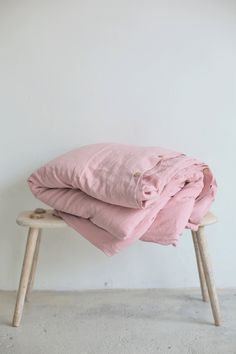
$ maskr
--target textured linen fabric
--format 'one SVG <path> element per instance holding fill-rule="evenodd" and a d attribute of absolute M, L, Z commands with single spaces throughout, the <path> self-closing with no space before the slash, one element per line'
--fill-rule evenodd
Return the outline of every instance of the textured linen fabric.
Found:
<path fill-rule="evenodd" d="M 65 222 L 76 230 L 93 244 L 108 255 L 113 255 L 138 239 L 157 243 L 165 245 L 177 243 L 180 235 L 186 227 L 196 231 L 202 219 L 207 212 L 215 196 L 216 188 L 216 182 L 209 168 L 206 164 L 186 155 L 166 149 L 157 147 L 145 147 L 108 143 L 100 143 L 81 147 L 56 158 L 40 168 L 31 175 L 28 180 L 29 186 L 34 196 L 55 209 L 55 214 L 63 218 Z"/>

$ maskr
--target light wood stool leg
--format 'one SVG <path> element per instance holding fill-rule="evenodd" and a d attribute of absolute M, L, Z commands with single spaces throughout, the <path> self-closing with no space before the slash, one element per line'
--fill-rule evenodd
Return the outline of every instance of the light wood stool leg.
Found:
<path fill-rule="evenodd" d="M 198 243 L 197 239 L 196 232 L 192 231 L 192 236 L 195 252 L 197 262 L 197 266 L 198 270 L 200 283 L 202 296 L 203 301 L 208 301 L 208 292 L 205 277 L 201 259 L 200 251 L 199 250 Z"/>
<path fill-rule="evenodd" d="M 201 257 L 202 263 L 203 268 L 209 296 L 213 315 L 215 324 L 217 326 L 221 325 L 220 324 L 220 310 L 217 293 L 216 291 L 215 284 L 213 276 L 211 264 L 208 252 L 207 242 L 204 233 L 204 227 L 201 226 L 196 233 L 198 245 Z"/>
<path fill-rule="evenodd" d="M 29 228 L 28 237 L 26 247 L 23 264 L 21 274 L 19 286 L 17 296 L 15 308 L 12 325 L 17 328 L 20 325 L 24 304 L 26 292 L 29 280 L 30 273 L 34 254 L 37 240 L 39 231 L 39 229 L 35 228 Z"/>
<path fill-rule="evenodd" d="M 32 263 L 30 275 L 28 284 L 25 299 L 25 301 L 29 302 L 30 300 L 30 295 L 33 288 L 35 276 L 38 260 L 38 256 L 40 247 L 41 237 L 42 230 L 40 228 L 39 233 L 37 239 L 37 241 L 33 258 L 33 262 Z"/>

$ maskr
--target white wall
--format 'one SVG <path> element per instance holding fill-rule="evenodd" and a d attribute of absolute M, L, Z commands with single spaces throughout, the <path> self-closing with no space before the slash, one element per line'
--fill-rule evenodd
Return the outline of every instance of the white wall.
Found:
<path fill-rule="evenodd" d="M 26 184 L 26 178 L 35 169 L 50 159 L 75 147 L 90 143 L 109 141 L 169 147 L 197 157 L 209 163 L 217 177 L 219 190 L 213 209 L 221 221 L 208 229 L 209 245 L 218 287 L 236 286 L 236 258 L 235 201 L 236 99 L 236 2 L 232 0 L 213 1 L 209 0 L 61 0 L 54 1 L 26 0 L 0 0 L 0 71 L 1 162 L 0 184 L 1 190 L 0 289 L 16 289 L 18 282 L 26 238 L 26 229 L 15 226 L 15 217 L 20 210 L 34 208 L 43 204 L 33 198 Z M 36 284 L 37 289 L 75 289 L 115 287 L 187 287 L 198 286 L 198 282 L 190 232 L 185 232 L 177 248 L 139 242 L 120 254 L 111 258 L 105 256 L 72 230 L 52 230 L 44 233 Z"/>

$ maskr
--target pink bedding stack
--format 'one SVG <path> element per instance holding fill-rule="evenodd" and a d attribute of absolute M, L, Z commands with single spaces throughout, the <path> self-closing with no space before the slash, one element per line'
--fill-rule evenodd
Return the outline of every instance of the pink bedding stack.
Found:
<path fill-rule="evenodd" d="M 29 177 L 28 182 L 31 190 L 35 197 L 55 209 L 55 214 L 63 218 L 65 222 L 77 231 L 89 241 L 108 255 L 112 255 L 120 251 L 137 240 L 153 242 L 165 245 L 171 244 L 176 245 L 180 235 L 186 227 L 196 231 L 202 219 L 207 212 L 215 196 L 216 188 L 216 182 L 208 166 L 200 161 L 180 153 L 157 147 L 143 147 L 111 143 L 105 144 L 101 143 L 82 147 L 65 154 L 51 161 L 37 170 Z"/>

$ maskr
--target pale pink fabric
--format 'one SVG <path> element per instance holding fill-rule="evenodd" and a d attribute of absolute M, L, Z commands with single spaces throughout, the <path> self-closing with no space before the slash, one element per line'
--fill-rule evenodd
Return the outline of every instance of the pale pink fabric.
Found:
<path fill-rule="evenodd" d="M 215 196 L 216 188 L 216 182 L 208 166 L 195 159 L 180 153 L 157 147 L 142 147 L 108 143 L 84 146 L 59 157 L 40 168 L 29 177 L 28 182 L 32 192 L 37 198 L 55 209 L 55 213 L 63 218 L 65 222 L 76 230 L 93 244 L 109 255 L 113 255 L 138 239 L 164 244 L 176 244 L 185 227 L 197 230 L 201 220 L 208 210 Z"/>

